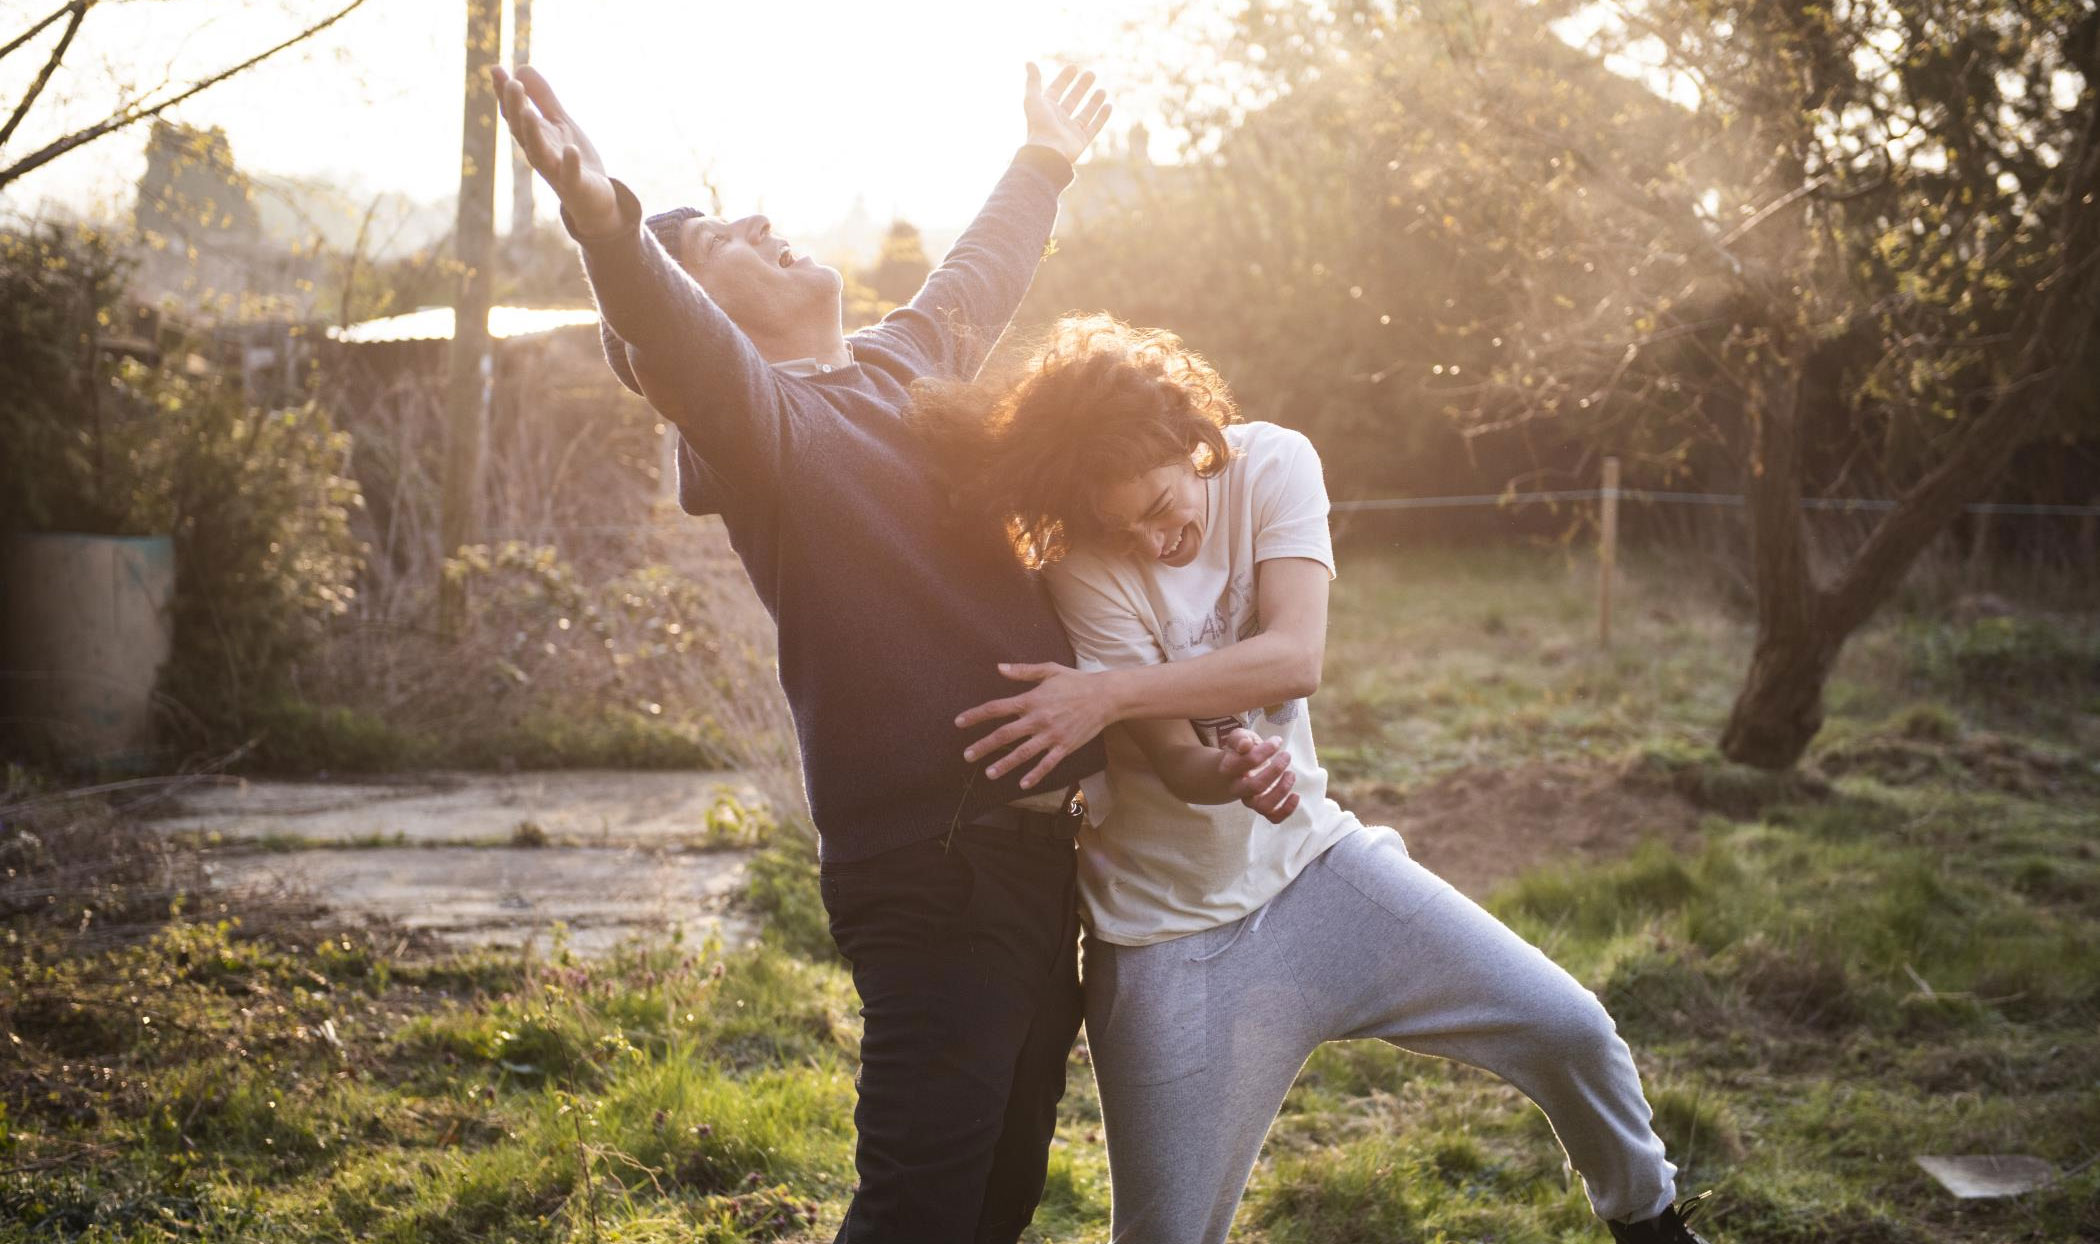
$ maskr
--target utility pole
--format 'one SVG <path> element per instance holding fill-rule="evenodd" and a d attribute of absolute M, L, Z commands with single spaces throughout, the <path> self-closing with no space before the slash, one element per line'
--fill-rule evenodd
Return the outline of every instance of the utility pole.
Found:
<path fill-rule="evenodd" d="M 513 140 L 511 144 L 512 193 L 509 240 L 514 271 L 524 267 L 534 228 L 534 203 L 535 177 L 522 147 Z M 514 0 L 512 11 L 512 72 L 529 63 L 532 0 Z"/>
<path fill-rule="evenodd" d="M 489 71 L 500 55 L 501 0 L 467 0 L 466 59 L 461 176 L 455 239 L 461 269 L 450 354 L 450 372 L 447 396 L 447 448 L 441 520 L 442 553 L 449 559 L 477 538 L 481 467 L 493 370 L 487 323 L 492 292 L 497 103 Z M 440 582 L 439 627 L 445 638 L 457 638 L 465 624 L 465 581 L 447 574 Z"/>

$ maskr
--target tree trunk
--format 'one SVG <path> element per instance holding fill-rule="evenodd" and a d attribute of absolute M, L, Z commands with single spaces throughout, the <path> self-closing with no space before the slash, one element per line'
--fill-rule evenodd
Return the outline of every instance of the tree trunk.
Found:
<path fill-rule="evenodd" d="M 1723 732 L 1720 749 L 1729 759 L 1767 769 L 1786 769 L 1798 760 L 1822 725 L 1822 689 L 1837 647 L 1826 639 L 1821 594 L 1813 579 L 1799 501 L 1801 494 L 1798 427 L 1808 366 L 1767 345 L 1761 347 L 1747 399 L 1754 436 L 1746 494 L 1750 512 L 1757 627 L 1751 666 Z"/>
<path fill-rule="evenodd" d="M 1786 770 L 1797 763 L 1823 724 L 1823 691 L 1839 645 L 1808 638 L 1760 633 L 1754 651 L 1752 661 L 1721 738 L 1721 751 L 1730 760 L 1768 770 Z"/>

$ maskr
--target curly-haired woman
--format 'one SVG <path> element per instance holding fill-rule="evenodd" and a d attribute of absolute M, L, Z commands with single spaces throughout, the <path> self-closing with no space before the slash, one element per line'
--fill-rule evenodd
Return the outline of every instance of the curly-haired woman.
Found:
<path fill-rule="evenodd" d="M 1330 799 L 1315 755 L 1307 699 L 1318 684 L 1333 563 L 1321 462 L 1305 436 L 1275 424 L 1241 421 L 1216 371 L 1172 335 L 1095 316 L 1062 320 L 1013 384 L 997 389 L 951 386 L 921 390 L 912 414 L 966 506 L 1002 521 L 1019 558 L 1044 570 L 1081 667 L 1015 667 L 1037 690 L 966 713 L 965 722 L 1015 718 L 970 749 L 973 761 L 1009 747 L 992 769 L 1054 764 L 1058 752 L 1107 723 L 1108 772 L 1085 784 L 1090 816 L 1080 846 L 1087 1028 L 1109 1147 L 1115 1241 L 1223 1242 L 1268 1127 L 1305 1058 L 1324 1041 L 1370 1037 L 1499 1073 L 1541 1106 L 1617 1240 L 1692 1242 L 1629 1050 L 1595 996 L 1503 924 L 1411 858 L 1394 830 L 1366 826 Z M 1208 720 L 1127 720 L 1117 672 L 1186 662 L 1188 703 Z M 1253 748 L 1258 733 L 1282 744 L 1262 818 L 1220 787 L 1217 748 Z"/>

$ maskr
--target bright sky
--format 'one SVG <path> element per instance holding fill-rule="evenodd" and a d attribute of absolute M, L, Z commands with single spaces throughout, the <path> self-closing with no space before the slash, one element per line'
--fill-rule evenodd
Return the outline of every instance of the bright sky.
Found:
<path fill-rule="evenodd" d="M 822 229 L 842 218 L 859 194 L 879 220 L 894 213 L 935 227 L 966 222 L 1024 134 L 1020 103 L 1025 60 L 1054 65 L 1064 53 L 1104 59 L 1130 44 L 1124 23 L 1150 6 L 1125 0 L 777 0 L 733 5 L 706 0 L 535 0 L 531 55 L 594 139 L 612 172 L 631 183 L 649 208 L 703 199 L 700 174 L 710 169 L 732 212 L 765 210 L 785 232 Z M 432 200 L 457 192 L 465 9 L 463 0 L 374 0 L 313 41 L 202 95 L 169 115 L 192 126 L 225 128 L 240 166 L 257 173 L 325 177 L 363 196 L 389 189 Z M 59 76 L 3 151 L 0 165 L 109 110 L 116 79 L 194 78 L 250 55 L 337 8 L 341 0 L 108 0 L 90 13 Z M 0 204 L 22 213 L 53 202 L 75 210 L 128 210 L 148 125 L 142 124 L 57 160 L 0 192 Z M 0 107 L 9 111 L 55 39 L 56 28 L 0 63 Z M 0 44 L 58 6 L 59 0 L 0 0 Z M 507 138 L 497 194 L 499 226 L 509 209 Z M 1125 92 L 1114 128 L 1150 109 Z M 538 214 L 548 216 L 551 194 L 542 187 Z M 1104 62 L 1110 88 L 1121 74 Z"/>

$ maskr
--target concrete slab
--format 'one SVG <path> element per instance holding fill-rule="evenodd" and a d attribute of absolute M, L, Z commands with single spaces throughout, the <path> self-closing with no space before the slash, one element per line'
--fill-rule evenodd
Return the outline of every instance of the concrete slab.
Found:
<path fill-rule="evenodd" d="M 2056 1169 L 2046 1160 L 2026 1155 L 1916 1155 L 1913 1160 L 1958 1199 L 1998 1198 L 2016 1196 L 2045 1186 L 2056 1177 Z"/>
<path fill-rule="evenodd" d="M 226 783 L 191 787 L 170 801 L 154 822 L 165 832 L 216 833 L 231 841 L 289 837 L 323 841 L 508 842 L 522 823 L 535 824 L 551 842 L 606 846 L 700 844 L 707 838 L 710 821 L 725 799 L 756 800 L 732 772 L 559 771 L 508 774 L 432 773 L 370 781 L 299 782 L 237 779 Z"/>
<path fill-rule="evenodd" d="M 654 852 L 635 849 L 454 847 L 438 846 L 335 849 L 220 855 L 206 862 L 213 885 L 233 892 L 302 893 L 348 915 L 383 916 L 432 933 L 454 946 L 547 944 L 555 921 L 569 925 L 569 944 L 581 954 L 598 956 L 631 934 L 664 935 L 680 924 L 691 939 L 716 931 L 729 946 L 745 943 L 757 932 L 752 918 L 729 909 L 729 899 L 743 886 L 748 851 Z"/>

